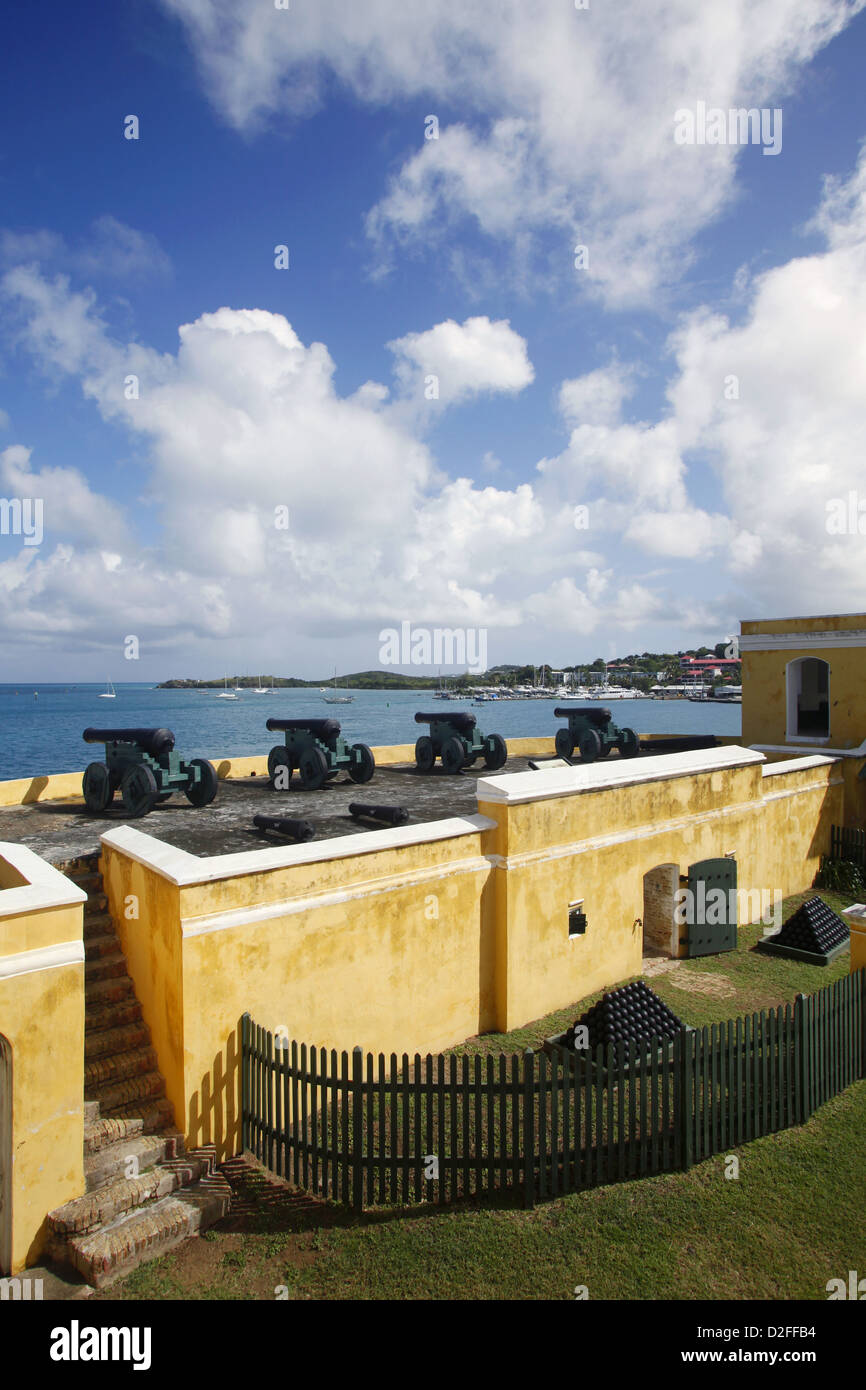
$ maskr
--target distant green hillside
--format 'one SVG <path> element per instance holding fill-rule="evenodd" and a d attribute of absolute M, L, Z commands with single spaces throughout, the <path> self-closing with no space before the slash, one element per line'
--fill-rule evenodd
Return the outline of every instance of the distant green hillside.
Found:
<path fill-rule="evenodd" d="M 711 648 L 706 646 L 674 653 L 632 653 L 606 662 L 599 656 L 593 661 L 563 667 L 545 663 L 537 666 L 504 664 L 493 667 L 481 674 L 448 675 L 441 680 L 446 687 L 457 692 L 484 685 L 520 686 L 537 683 L 551 686 L 553 670 L 579 678 L 586 672 L 602 673 L 611 666 L 611 679 L 616 683 L 648 690 L 661 674 L 663 681 L 674 682 L 681 678 L 680 659 L 684 656 L 721 658 L 728 650 L 723 642 Z M 341 675 L 336 678 L 337 687 L 343 689 L 431 689 L 439 685 L 439 678 L 429 675 L 411 676 L 380 669 Z M 256 676 L 228 676 L 228 685 L 247 689 L 257 687 L 260 679 L 265 686 L 317 689 L 334 685 L 334 676 L 308 680 L 292 677 Z M 223 686 L 224 677 L 212 679 L 175 678 L 161 683 L 158 688 L 219 688 Z M 739 668 L 730 668 L 728 680 L 740 681 Z"/>
<path fill-rule="evenodd" d="M 336 676 L 337 689 L 431 689 L 437 682 L 429 676 L 414 677 L 383 671 L 369 671 Z M 262 686 L 278 688 L 299 688 L 318 689 L 333 686 L 334 676 L 310 680 L 291 677 L 281 677 L 262 675 L 261 680 Z M 222 689 L 225 679 L 221 677 L 216 679 L 175 678 L 159 683 L 157 688 L 164 689 L 191 688 L 196 689 Z M 232 676 L 227 678 L 229 688 L 253 689 L 259 686 L 259 676 Z M 449 685 L 456 685 L 465 682 L 465 678 L 449 678 Z"/>

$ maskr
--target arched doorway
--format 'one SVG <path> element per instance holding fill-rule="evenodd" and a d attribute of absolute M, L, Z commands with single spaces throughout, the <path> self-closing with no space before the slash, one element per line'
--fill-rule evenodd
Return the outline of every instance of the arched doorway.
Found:
<path fill-rule="evenodd" d="M 12 1251 L 12 1050 L 7 1038 L 0 1034 L 0 1276 L 11 1275 Z"/>
<path fill-rule="evenodd" d="M 827 662 L 818 658 L 804 657 L 790 662 L 786 669 L 787 701 L 787 738 L 807 739 L 828 739 L 830 734 L 829 695 L 829 682 L 830 668 Z"/>

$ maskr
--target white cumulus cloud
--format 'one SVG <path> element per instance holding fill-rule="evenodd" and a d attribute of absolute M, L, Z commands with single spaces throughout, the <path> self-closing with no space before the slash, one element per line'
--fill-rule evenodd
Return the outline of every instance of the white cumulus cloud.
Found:
<path fill-rule="evenodd" d="M 532 261 L 570 267 L 574 242 L 589 245 L 589 266 L 579 273 L 612 304 L 643 303 L 689 264 L 695 235 L 715 219 L 735 195 L 738 145 L 675 145 L 674 112 L 704 103 L 723 108 L 778 106 L 796 90 L 802 68 L 862 10 L 865 0 L 733 0 L 714 6 L 667 0 L 662 14 L 643 0 L 621 0 L 580 11 L 566 0 L 500 0 L 494 8 L 480 0 L 436 0 L 435 4 L 406 4 L 404 0 L 318 0 L 282 11 L 256 0 L 161 0 L 165 8 L 183 23 L 211 99 L 226 120 L 244 130 L 287 114 L 299 121 L 316 110 L 333 82 L 371 109 L 401 102 L 404 131 L 401 162 L 368 213 L 367 229 L 385 262 L 407 242 L 441 243 L 459 221 L 512 248 L 514 265 Z M 440 114 L 439 139 L 425 139 L 424 115 Z"/>
<path fill-rule="evenodd" d="M 406 394 L 422 391 L 428 377 L 434 376 L 438 385 L 438 398 L 445 404 L 453 404 L 483 393 L 517 394 L 534 381 L 534 369 L 529 359 L 525 340 L 504 320 L 492 322 L 487 316 L 470 317 L 461 325 L 450 319 L 424 332 L 410 333 L 387 344 L 395 356 L 395 372 Z"/>

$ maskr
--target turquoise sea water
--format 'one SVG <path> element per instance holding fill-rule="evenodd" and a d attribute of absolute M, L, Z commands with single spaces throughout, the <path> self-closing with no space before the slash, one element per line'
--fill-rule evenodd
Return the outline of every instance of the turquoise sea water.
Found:
<path fill-rule="evenodd" d="M 235 701 L 219 700 L 213 690 L 160 690 L 145 684 L 118 684 L 116 700 L 99 699 L 105 684 L 0 685 L 0 780 L 82 769 L 88 762 L 100 757 L 99 747 L 91 749 L 81 740 L 84 727 L 169 727 L 176 735 L 176 746 L 186 757 L 265 754 L 280 739 L 265 729 L 267 717 L 338 717 L 347 740 L 379 745 L 413 742 L 423 730 L 414 723 L 415 711 L 459 709 L 475 714 L 480 729 L 510 737 L 553 735 L 562 722 L 554 718 L 555 700 L 525 700 L 482 703 L 431 701 L 432 692 L 358 691 L 350 705 L 327 706 L 317 690 L 285 690 L 264 696 L 245 691 Z M 673 701 L 638 700 L 612 702 L 611 707 L 616 722 L 635 728 L 638 733 L 711 733 L 736 736 L 741 728 L 741 707 Z"/>

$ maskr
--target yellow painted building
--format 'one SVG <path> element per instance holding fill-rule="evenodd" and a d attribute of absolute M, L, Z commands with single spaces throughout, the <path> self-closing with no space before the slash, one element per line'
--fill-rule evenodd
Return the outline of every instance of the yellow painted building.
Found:
<path fill-rule="evenodd" d="M 766 753 L 769 759 L 792 755 L 795 751 L 823 753 L 841 758 L 846 788 L 844 824 L 862 826 L 866 820 L 866 612 L 853 614 L 742 621 L 739 643 L 742 660 L 742 743 Z"/>

